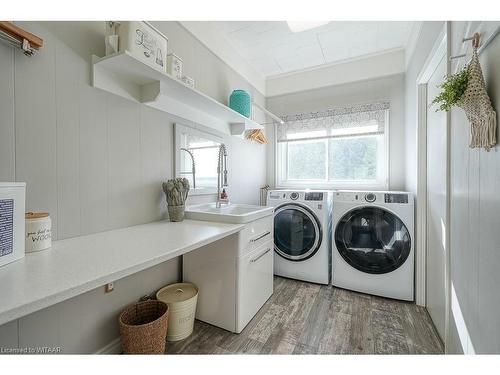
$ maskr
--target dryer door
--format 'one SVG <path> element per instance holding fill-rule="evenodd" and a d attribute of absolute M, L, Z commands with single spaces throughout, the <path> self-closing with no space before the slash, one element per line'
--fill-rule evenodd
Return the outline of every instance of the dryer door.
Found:
<path fill-rule="evenodd" d="M 274 220 L 274 248 L 276 253 L 286 259 L 293 261 L 302 261 L 311 257 L 317 252 L 321 245 L 322 239 L 322 228 L 315 214 L 307 207 L 297 203 L 287 203 L 276 208 Z"/>
<path fill-rule="evenodd" d="M 337 250 L 345 261 L 350 265 L 360 271 L 372 274 L 384 274 L 395 270 L 401 266 L 409 256 L 411 248 L 411 239 L 409 231 L 401 220 L 394 213 L 379 207 L 370 206 L 357 208 L 347 212 L 340 220 L 335 229 L 335 242 Z"/>

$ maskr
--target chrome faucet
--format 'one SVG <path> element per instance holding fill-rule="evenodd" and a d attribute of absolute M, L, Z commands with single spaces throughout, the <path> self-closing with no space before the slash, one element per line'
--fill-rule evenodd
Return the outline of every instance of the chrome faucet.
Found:
<path fill-rule="evenodd" d="M 217 196 L 216 207 L 219 208 L 224 204 L 229 204 L 229 198 L 222 198 L 221 196 L 222 192 L 227 185 L 227 152 L 225 144 L 221 144 L 219 148 L 218 159 L 217 174 L 218 172 L 218 179 Z"/>
<path fill-rule="evenodd" d="M 186 152 L 190 155 L 192 162 L 192 168 L 191 172 L 180 172 L 180 174 L 192 174 L 193 178 L 193 189 L 196 189 L 196 178 L 195 173 L 196 175 L 195 166 L 195 162 L 193 153 L 188 149 L 186 148 L 180 148 L 181 151 L 185 151 Z"/>

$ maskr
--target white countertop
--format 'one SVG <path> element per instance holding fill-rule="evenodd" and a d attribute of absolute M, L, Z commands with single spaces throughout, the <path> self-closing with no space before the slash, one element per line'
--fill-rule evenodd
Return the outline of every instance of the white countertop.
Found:
<path fill-rule="evenodd" d="M 240 224 L 227 224 L 202 221 L 186 220 L 178 223 L 163 221 L 63 240 L 53 242 L 51 249 L 35 253 L 29 253 L 23 258 L 0 268 L 0 325 L 109 283 L 171 259 L 240 231 L 245 226 Z"/>

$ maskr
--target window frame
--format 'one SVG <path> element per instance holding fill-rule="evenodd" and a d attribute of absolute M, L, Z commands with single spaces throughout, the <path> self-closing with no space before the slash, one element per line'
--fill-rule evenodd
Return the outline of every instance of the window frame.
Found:
<path fill-rule="evenodd" d="M 180 148 L 183 147 L 182 140 L 183 134 L 197 136 L 218 143 L 219 145 L 224 143 L 224 139 L 222 134 L 216 134 L 211 131 L 206 131 L 201 126 L 196 128 L 179 123 L 174 123 L 174 173 L 176 177 L 186 177 L 181 174 L 181 163 Z M 217 194 L 217 186 L 214 187 L 205 187 L 201 188 L 197 187 L 196 189 L 191 188 L 187 196 L 210 195 Z M 214 162 L 214 168 L 218 167 Z"/>
<path fill-rule="evenodd" d="M 328 181 L 329 174 L 328 171 L 329 168 L 328 155 L 327 155 L 326 172 L 327 180 L 286 180 L 282 178 L 283 168 L 285 164 L 285 171 L 287 174 L 288 166 L 288 160 L 283 161 L 283 155 L 285 147 L 280 146 L 280 144 L 288 146 L 288 142 L 278 142 L 278 124 L 274 126 L 274 161 L 275 187 L 279 189 L 293 188 L 302 189 L 306 188 L 319 189 L 345 189 L 380 190 L 388 190 L 390 182 L 390 117 L 391 111 L 388 108 L 386 111 L 383 138 L 384 148 L 382 152 L 384 159 L 381 164 L 384 168 L 384 176 L 379 180 L 374 183 L 370 181 L 366 183 L 354 181 Z M 367 135 L 359 134 L 336 137 L 339 138 L 362 137 Z M 328 144 L 329 138 L 325 138 L 327 154 L 329 152 Z"/>

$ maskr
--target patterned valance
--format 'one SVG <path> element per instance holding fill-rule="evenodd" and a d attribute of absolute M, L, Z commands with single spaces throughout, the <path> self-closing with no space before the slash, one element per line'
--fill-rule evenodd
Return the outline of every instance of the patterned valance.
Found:
<path fill-rule="evenodd" d="M 388 102 L 375 103 L 338 107 L 322 111 L 283 116 L 284 125 L 277 124 L 277 142 L 283 142 L 312 139 L 341 137 L 345 136 L 354 135 L 380 134 L 384 132 L 385 125 L 388 120 L 388 115 L 390 106 Z"/>

